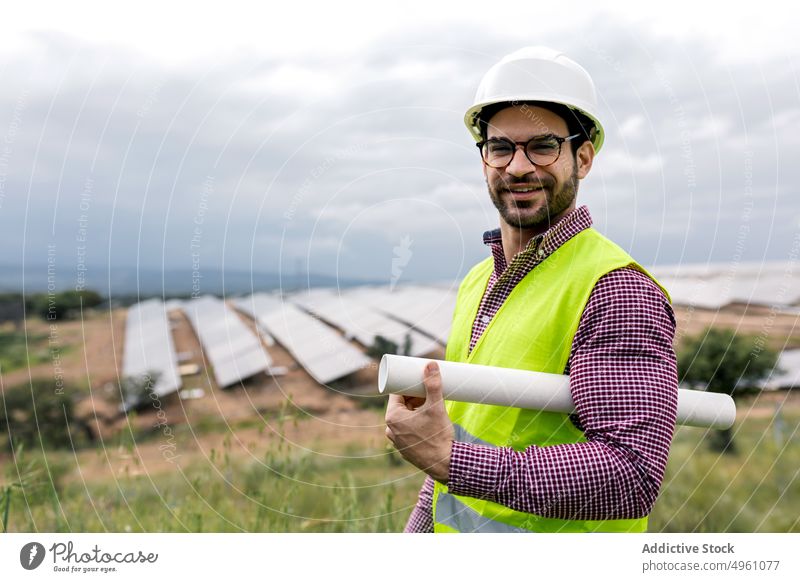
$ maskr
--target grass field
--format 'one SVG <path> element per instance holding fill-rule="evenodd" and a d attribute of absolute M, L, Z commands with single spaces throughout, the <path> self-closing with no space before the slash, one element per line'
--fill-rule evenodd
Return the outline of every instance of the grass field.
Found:
<path fill-rule="evenodd" d="M 702 438 L 705 430 L 681 427 L 673 441 L 668 468 L 661 495 L 651 516 L 650 531 L 678 532 L 800 532 L 800 413 L 796 396 L 783 404 L 779 420 L 772 414 L 780 400 L 769 394 L 774 401 L 765 407 L 756 407 L 753 400 L 738 402 L 738 410 L 747 412 L 747 417 L 735 425 L 736 456 L 711 452 Z"/>
<path fill-rule="evenodd" d="M 7 518 L 8 531 L 128 531 L 225 532 L 229 531 L 312 532 L 400 532 L 413 505 L 422 477 L 379 444 L 367 448 L 347 443 L 339 451 L 290 445 L 287 440 L 277 439 L 256 456 L 238 454 L 233 431 L 223 438 L 219 447 L 158 472 L 138 471 L 140 450 L 158 443 L 123 434 L 100 449 L 79 451 L 24 451 L 18 463 L 4 462 L 4 480 L 0 490 L 0 518 L 10 490 Z M 708 448 L 702 429 L 680 428 L 676 435 L 662 492 L 650 520 L 650 532 L 800 532 L 800 407 L 795 396 L 782 407 L 782 421 L 776 426 L 773 403 L 743 402 L 738 405 L 747 415 L 736 424 L 737 455 L 714 453 Z M 78 470 L 77 459 L 102 461 L 112 450 L 117 456 L 122 449 L 132 460 L 124 470 L 103 478 Z M 178 451 L 198 438 L 197 431 L 183 430 L 174 434 Z M 303 417 L 295 429 L 302 434 L 305 424 L 320 421 Z M 204 430 L 219 432 L 219 427 L 209 423 Z"/>
<path fill-rule="evenodd" d="M 157 531 L 226 532 L 237 531 L 382 532 L 402 529 L 418 489 L 420 479 L 395 456 L 384 450 L 343 452 L 341 456 L 293 453 L 279 447 L 269 450 L 262 458 L 246 462 L 229 455 L 230 447 L 225 445 L 219 450 L 212 449 L 209 459 L 178 466 L 173 472 L 147 476 L 127 472 L 107 481 L 87 482 L 67 476 L 76 463 L 67 452 L 49 452 L 46 457 L 25 455 L 37 467 L 28 485 L 12 492 L 8 523 L 9 531 L 114 531 L 153 532 Z M 14 471 L 7 470 L 7 484 L 15 479 Z"/>
<path fill-rule="evenodd" d="M 23 331 L 12 329 L 0 329 L 0 370 L 7 372 L 44 362 L 49 360 L 50 356 L 47 343 L 47 334 L 41 333 L 27 334 Z"/>

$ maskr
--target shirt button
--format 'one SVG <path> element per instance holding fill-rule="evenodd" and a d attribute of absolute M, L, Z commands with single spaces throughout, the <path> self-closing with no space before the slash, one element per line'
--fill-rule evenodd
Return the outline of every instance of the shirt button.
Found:
<path fill-rule="evenodd" d="M 538 250 L 538 254 L 541 258 L 542 255 L 543 257 L 545 253 L 544 249 L 540 249 Z"/>
<path fill-rule="evenodd" d="M 483 317 L 482 315 L 481 322 L 484 324 L 488 324 L 490 321 L 491 320 L 489 316 L 485 315 Z"/>

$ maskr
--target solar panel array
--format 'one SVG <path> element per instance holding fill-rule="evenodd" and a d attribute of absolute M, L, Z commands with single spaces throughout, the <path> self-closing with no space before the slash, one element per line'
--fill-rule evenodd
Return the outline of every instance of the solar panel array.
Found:
<path fill-rule="evenodd" d="M 437 340 L 442 345 L 446 344 L 450 329 L 456 298 L 456 291 L 450 288 L 411 286 L 403 286 L 391 290 L 385 287 L 360 287 L 348 292 L 348 296 L 383 313 L 396 320 L 404 323 Z"/>
<path fill-rule="evenodd" d="M 123 354 L 123 364 L 122 375 L 144 386 L 149 383 L 151 392 L 158 396 L 164 396 L 178 390 L 182 385 L 178 367 L 178 361 L 171 333 L 170 324 L 164 304 L 157 298 L 133 305 L 128 309 Z M 140 393 L 129 393 L 124 395 L 122 408 L 126 410 L 134 406 L 148 396 L 145 392 Z"/>
<path fill-rule="evenodd" d="M 794 280 L 800 276 L 800 270 L 791 263 L 777 262 L 757 263 L 733 263 L 727 264 L 718 264 L 661 266 L 650 269 L 669 292 L 675 304 L 688 305 L 710 309 L 719 309 L 733 303 L 772 305 L 787 307 L 800 304 L 800 282 Z"/>
<path fill-rule="evenodd" d="M 270 334 L 274 339 L 287 349 L 303 368 L 318 382 L 323 385 L 348 375 L 371 364 L 372 360 L 359 350 L 332 328 L 307 313 L 298 307 L 275 296 L 264 294 L 257 294 L 236 301 L 236 306 L 256 319 L 260 327 Z"/>
<path fill-rule="evenodd" d="M 325 289 L 302 293 L 292 296 L 290 300 L 316 315 L 321 319 L 342 330 L 346 337 L 354 339 L 366 347 L 372 346 L 378 336 L 390 341 L 397 345 L 400 350 L 405 350 L 408 341 L 409 353 L 406 355 L 422 356 L 430 353 L 439 347 L 436 341 L 412 329 L 407 325 L 366 304 L 357 297 L 346 292 Z"/>
<path fill-rule="evenodd" d="M 258 336 L 249 329 L 234 311 L 229 308 L 225 302 L 215 297 L 204 296 L 184 302 L 182 307 L 197 334 L 207 359 L 211 364 L 216 382 L 219 387 L 227 387 L 256 374 L 269 370 L 271 360 L 265 351 Z"/>
<path fill-rule="evenodd" d="M 275 294 L 259 293 L 234 301 L 236 307 L 253 318 L 267 345 L 279 342 L 316 381 L 324 385 L 375 363 L 348 340 L 353 339 L 366 347 L 373 345 L 378 335 L 396 344 L 402 351 L 410 338 L 410 355 L 424 356 L 447 343 L 456 297 L 456 288 L 408 285 L 394 288 L 369 286 L 346 289 L 311 289 L 283 298 Z M 222 300 L 208 296 L 181 302 L 176 300 L 164 303 L 157 299 L 141 302 L 128 310 L 123 361 L 123 376 L 141 380 L 154 376 L 153 392 L 161 397 L 182 387 L 167 311 L 180 308 L 185 312 L 199 338 L 219 387 L 227 387 L 257 373 L 270 370 L 271 361 L 260 340 Z M 651 270 L 670 293 L 674 303 L 718 310 L 731 303 L 777 305 L 788 312 L 800 305 L 800 285 L 794 285 L 795 270 L 790 263 L 741 264 L 659 266 Z M 776 373 L 765 383 L 766 389 L 800 385 L 800 350 L 783 351 Z M 128 394 L 122 408 L 134 406 L 142 395 Z"/>

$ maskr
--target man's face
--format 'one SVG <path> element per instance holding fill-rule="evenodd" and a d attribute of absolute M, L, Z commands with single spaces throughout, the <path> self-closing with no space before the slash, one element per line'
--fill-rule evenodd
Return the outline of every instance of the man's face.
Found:
<path fill-rule="evenodd" d="M 490 196 L 503 221 L 513 227 L 543 232 L 552 224 L 575 208 L 578 183 L 589 171 L 594 152 L 591 144 L 587 142 L 581 145 L 575 157 L 572 152 L 571 144 L 567 142 L 562 145 L 560 157 L 550 165 L 542 167 L 534 165 L 528 160 L 522 147 L 517 148 L 512 160 L 506 168 L 492 168 L 484 164 L 484 171 Z M 487 138 L 504 137 L 516 142 L 525 142 L 533 137 L 548 134 L 564 137 L 569 136 L 566 121 L 548 110 L 532 106 L 513 106 L 501 110 L 489 120 Z"/>

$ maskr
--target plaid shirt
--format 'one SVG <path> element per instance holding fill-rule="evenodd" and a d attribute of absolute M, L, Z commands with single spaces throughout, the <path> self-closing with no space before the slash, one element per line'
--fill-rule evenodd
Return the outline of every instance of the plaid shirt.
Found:
<path fill-rule="evenodd" d="M 624 519 L 649 515 L 662 482 L 675 423 L 677 404 L 677 368 L 673 344 L 675 321 L 672 308 L 662 291 L 646 275 L 633 268 L 620 268 L 601 277 L 590 295 L 573 342 L 565 374 L 570 374 L 570 389 L 577 411 L 570 419 L 584 433 L 588 442 L 545 447 L 531 446 L 523 452 L 461 442 L 452 443 L 448 488 L 451 493 L 494 501 L 516 510 L 560 519 Z M 495 264 L 472 329 L 471 350 L 516 284 L 560 246 L 593 223 L 585 206 L 576 209 L 540 236 L 535 237 L 507 266 L 499 229 L 484 234 L 484 241 L 491 249 Z M 433 479 L 427 477 L 406 527 L 405 532 L 432 532 Z"/>

